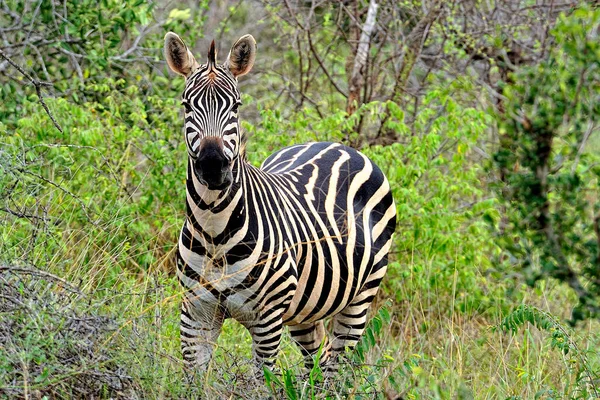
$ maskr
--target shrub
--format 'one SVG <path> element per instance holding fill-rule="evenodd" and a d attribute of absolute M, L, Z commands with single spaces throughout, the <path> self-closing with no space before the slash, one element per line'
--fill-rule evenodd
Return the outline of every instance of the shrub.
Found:
<path fill-rule="evenodd" d="M 568 285 L 578 297 L 578 305 L 573 309 L 571 323 L 600 315 L 600 226 L 598 180 L 600 173 L 598 154 L 585 150 L 586 143 L 595 139 L 594 132 L 600 119 L 600 103 L 597 98 L 600 85 L 600 45 L 597 39 L 597 32 L 600 21 L 600 11 L 584 4 L 569 16 L 563 15 L 553 31 L 555 44 L 548 58 L 534 66 L 522 68 L 513 75 L 512 82 L 505 87 L 506 111 L 497 115 L 500 126 L 501 138 L 500 148 L 493 158 L 501 179 L 495 187 L 505 209 L 497 231 L 499 243 L 509 269 L 517 268 L 523 274 L 530 286 L 543 279 L 554 278 Z"/>

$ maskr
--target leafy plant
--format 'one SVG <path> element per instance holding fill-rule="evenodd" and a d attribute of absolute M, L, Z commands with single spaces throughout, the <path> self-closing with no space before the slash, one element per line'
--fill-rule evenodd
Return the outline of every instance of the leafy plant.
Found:
<path fill-rule="evenodd" d="M 597 31 L 600 24 L 600 10 L 583 5 L 570 14 L 561 16 L 553 32 L 555 44 L 548 58 L 534 66 L 522 68 L 512 76 L 512 83 L 507 84 L 503 90 L 506 97 L 505 111 L 497 115 L 501 136 L 500 147 L 494 156 L 494 164 L 500 175 L 500 180 L 495 187 L 505 211 L 497 227 L 498 241 L 510 266 L 523 272 L 530 286 L 543 279 L 553 278 L 565 283 L 575 292 L 579 302 L 572 312 L 571 323 L 600 315 L 600 225 L 598 181 L 600 174 L 598 154 L 586 150 L 586 146 L 592 139 L 600 121 L 600 104 L 598 96 L 600 85 L 600 45 L 597 39 Z"/>
<path fill-rule="evenodd" d="M 521 304 L 507 315 L 499 325 L 493 327 L 493 329 L 501 329 L 506 331 L 510 331 L 514 334 L 523 326 L 528 323 L 543 331 L 550 333 L 550 344 L 552 348 L 556 348 L 562 351 L 566 355 L 573 352 L 571 367 L 576 369 L 576 379 L 573 398 L 589 398 L 590 395 L 599 396 L 598 388 L 596 386 L 597 377 L 593 370 L 589 367 L 585 354 L 581 352 L 566 327 L 561 324 L 556 317 L 536 307 L 524 304 Z"/>

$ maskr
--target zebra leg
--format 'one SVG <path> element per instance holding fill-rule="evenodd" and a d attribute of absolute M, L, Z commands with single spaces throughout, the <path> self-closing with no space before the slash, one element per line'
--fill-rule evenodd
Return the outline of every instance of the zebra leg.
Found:
<path fill-rule="evenodd" d="M 208 366 L 218 337 L 224 320 L 224 315 L 218 307 L 214 309 L 208 310 L 204 309 L 200 310 L 194 307 L 188 299 L 184 299 L 182 303 L 180 331 L 181 344 L 184 364 L 188 381 L 192 379 L 196 373 L 204 373 Z"/>
<path fill-rule="evenodd" d="M 314 357 L 318 352 L 322 344 L 322 349 L 321 356 L 319 360 L 319 365 L 324 366 L 327 362 L 330 356 L 330 344 L 327 338 L 323 320 L 314 323 L 293 325 L 289 327 L 289 330 L 292 338 L 300 347 L 300 349 L 305 359 L 305 367 L 308 371 L 312 370 L 314 363 Z"/>
<path fill-rule="evenodd" d="M 378 268 L 375 272 L 371 274 L 365 283 L 361 291 L 340 313 L 334 316 L 333 321 L 333 331 L 334 337 L 332 345 L 333 361 L 339 361 L 340 356 L 343 356 L 346 348 L 351 349 L 355 347 L 363 333 L 366 326 L 367 316 L 368 310 L 378 291 L 380 282 L 385 274 L 387 266 L 383 265 Z M 338 366 L 337 363 L 328 367 L 333 370 L 337 370 Z"/>
<path fill-rule="evenodd" d="M 262 321 L 250 329 L 253 343 L 252 344 L 253 357 L 255 370 L 255 376 L 260 379 L 263 375 L 263 366 L 272 371 L 274 365 L 275 359 L 279 351 L 280 344 L 283 326 L 283 322 L 281 317 L 282 311 L 271 312 L 272 311 L 259 317 L 258 321 Z"/>

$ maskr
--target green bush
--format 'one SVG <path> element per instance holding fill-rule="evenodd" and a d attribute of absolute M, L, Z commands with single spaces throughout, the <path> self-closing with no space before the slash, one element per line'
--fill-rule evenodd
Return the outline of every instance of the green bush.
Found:
<path fill-rule="evenodd" d="M 571 323 L 600 315 L 600 216 L 598 184 L 600 175 L 599 158 L 596 152 L 586 151 L 586 144 L 595 134 L 600 117 L 600 103 L 597 98 L 600 85 L 600 45 L 597 39 L 597 31 L 600 24 L 600 10 L 583 5 L 570 15 L 561 17 L 552 33 L 556 42 L 547 58 L 537 65 L 522 68 L 513 75 L 513 82 L 505 87 L 506 111 L 497 115 L 500 127 L 501 145 L 494 157 L 494 166 L 501 176 L 496 189 L 505 211 L 497 227 L 498 244 L 504 249 L 503 255 L 508 271 L 519 270 L 531 286 L 546 278 L 553 278 L 568 285 L 578 298 L 579 304 L 573 309 Z"/>
<path fill-rule="evenodd" d="M 2 257 L 11 260 L 23 259 L 38 264 L 57 259 L 66 266 L 79 257 L 93 265 L 103 259 L 109 266 L 110 276 L 124 270 L 145 270 L 159 262 L 174 246 L 184 204 L 185 150 L 180 139 L 179 110 L 175 100 L 149 96 L 142 103 L 136 86 L 123 87 L 124 81 L 108 82 L 102 85 L 94 85 L 88 89 L 102 94 L 104 101 L 77 105 L 60 98 L 49 102 L 64 128 L 64 134 L 55 129 L 45 114 L 36 103 L 26 103 L 28 117 L 21 118 L 13 134 L 4 126 L 2 157 L 8 161 L 2 167 L 1 186 L 11 189 L 2 193 L 0 199 L 6 208 L 20 213 L 36 215 L 34 218 L 15 219 L 13 223 L 2 226 Z"/>
<path fill-rule="evenodd" d="M 166 78 L 166 67 L 162 74 L 155 69 L 162 58 L 162 42 L 165 32 L 176 29 L 184 34 L 192 43 L 202 35 L 202 26 L 206 17 L 203 12 L 209 3 L 205 1 L 197 2 L 193 8 L 164 10 L 157 3 L 138 0 L 64 1 L 51 0 L 39 2 L 28 0 L 12 0 L 3 3 L 6 11 L 0 14 L 0 24 L 14 29 L 8 29 L 3 33 L 5 42 L 12 44 L 3 50 L 35 78 L 52 84 L 51 93 L 80 105 L 87 102 L 102 101 L 105 92 L 97 90 L 97 85 L 101 86 L 116 79 L 122 79 L 126 84 L 112 88 L 125 94 L 124 90 L 134 85 L 140 89 L 136 96 L 144 101 L 147 95 L 173 97 L 179 95 L 181 88 Z M 32 85 L 23 85 L 24 77 L 14 70 L 0 78 L 0 100 L 4 106 L 0 110 L 0 120 L 12 127 L 22 115 L 26 115 L 31 110 L 24 107 L 26 98 L 33 99 L 35 91 Z"/>

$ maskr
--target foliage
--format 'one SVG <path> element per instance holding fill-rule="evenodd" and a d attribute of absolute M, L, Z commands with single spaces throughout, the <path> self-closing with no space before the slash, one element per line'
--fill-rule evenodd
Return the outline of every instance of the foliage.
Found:
<path fill-rule="evenodd" d="M 190 41 L 194 41 L 199 37 L 201 30 L 197 29 L 203 23 L 205 16 L 202 11 L 208 6 L 206 2 L 198 3 L 193 12 L 189 9 L 182 10 L 172 9 L 167 18 L 161 17 L 164 12 L 157 3 L 137 0 L 117 1 L 113 0 L 93 1 L 49 1 L 5 0 L 0 15 L 0 30 L 3 34 L 3 39 L 11 44 L 3 50 L 17 62 L 24 60 L 23 66 L 41 81 L 47 81 L 52 84 L 54 93 L 75 103 L 94 102 L 102 99 L 103 92 L 93 89 L 95 85 L 104 85 L 106 79 L 122 79 L 126 84 L 114 88 L 119 91 L 134 85 L 138 87 L 137 97 L 144 100 L 146 95 L 159 93 L 163 96 L 174 97 L 180 93 L 181 87 L 173 85 L 154 69 L 161 57 L 162 39 L 166 31 L 174 29 L 185 32 Z M 28 112 L 23 107 L 22 97 L 32 99 L 33 91 L 25 85 L 22 76 L 10 79 L 10 75 L 2 75 L 0 97 L 3 106 L 0 110 L 0 120 L 13 125 L 19 116 Z"/>
<path fill-rule="evenodd" d="M 576 380 L 573 385 L 573 388 L 568 388 L 572 391 L 575 398 L 587 398 L 593 395 L 598 398 L 598 389 L 596 385 L 597 377 L 595 373 L 589 367 L 585 354 L 582 354 L 571 335 L 563 325 L 552 315 L 533 306 L 522 304 L 507 315 L 498 326 L 494 327 L 510 331 L 514 334 L 517 330 L 528 322 L 539 329 L 550 333 L 551 347 L 559 349 L 566 355 L 570 352 L 574 353 L 571 360 L 571 368 L 575 370 Z"/>
<path fill-rule="evenodd" d="M 484 312 L 491 304 L 487 278 L 480 273 L 491 267 L 485 255 L 497 251 L 490 242 L 482 218 L 493 218 L 496 213 L 494 199 L 485 197 L 482 175 L 483 169 L 472 160 L 474 148 L 484 133 L 489 120 L 483 113 L 472 108 L 463 108 L 452 99 L 454 87 L 432 90 L 426 99 L 412 130 L 403 122 L 402 112 L 395 103 L 386 103 L 392 117 L 385 124 L 399 134 L 400 142 L 384 147 L 376 146 L 364 150 L 378 165 L 383 165 L 386 176 L 390 179 L 398 212 L 398 228 L 396 233 L 397 251 L 395 262 L 391 264 L 386 289 L 395 295 L 397 302 L 406 301 L 406 291 L 417 293 L 427 304 L 449 310 L 454 308 L 463 312 Z M 500 300 L 501 296 L 491 296 Z"/>
<path fill-rule="evenodd" d="M 527 322 L 542 330 L 548 331 L 552 333 L 552 346 L 561 350 L 566 354 L 573 349 L 577 349 L 565 329 L 557 320 L 554 316 L 535 307 L 522 304 L 507 315 L 502 321 L 499 327 L 505 330 L 515 332 L 523 325 Z"/>
<path fill-rule="evenodd" d="M 598 180 L 600 173 L 597 154 L 585 151 L 586 142 L 597 132 L 600 113 L 599 91 L 600 87 L 600 46 L 597 39 L 597 31 L 600 24 L 600 10 L 582 7 L 568 16 L 562 16 L 553 32 L 556 44 L 549 57 L 537 65 L 524 68 L 513 75 L 513 82 L 505 87 L 506 111 L 498 115 L 501 135 L 501 145 L 494 157 L 495 165 L 501 173 L 501 180 L 496 188 L 506 210 L 498 230 L 500 246 L 504 249 L 512 268 L 521 268 L 531 286 L 541 279 L 554 278 L 565 283 L 574 290 L 579 300 L 578 306 L 573 309 L 572 322 L 600 315 L 600 228 Z"/>
<path fill-rule="evenodd" d="M 589 377 L 600 371 L 598 324 L 593 319 L 568 331 L 560 322 L 578 298 L 544 278 L 560 266 L 535 218 L 542 203 L 530 195 L 535 187 L 540 133 L 552 132 L 546 195 L 553 228 L 562 235 L 560 249 L 588 292 L 597 289 L 593 282 L 597 245 L 593 230 L 598 181 L 596 152 L 583 149 L 582 143 L 599 144 L 593 122 L 598 115 L 598 46 L 592 33 L 598 27 L 598 11 L 584 7 L 563 18 L 548 37 L 555 13 L 571 5 L 501 1 L 485 6 L 462 0 L 440 3 L 440 10 L 423 1 L 379 1 L 377 30 L 372 37 L 359 108 L 348 114 L 344 106 L 360 27 L 370 2 L 325 2 L 313 9 L 310 2 L 208 2 L 177 4 L 102 1 L 93 7 L 74 2 L 0 1 L 0 28 L 5 52 L 38 79 L 54 84 L 44 98 L 65 132 L 58 132 L 19 73 L 0 61 L 0 268 L 25 268 L 63 279 L 54 283 L 0 277 L 0 308 L 11 298 L 24 300 L 29 309 L 1 313 L 0 327 L 19 331 L 0 346 L 0 396 L 71 398 L 84 395 L 107 398 L 266 398 L 270 389 L 248 379 L 251 340 L 244 327 L 228 319 L 218 340 L 214 361 L 206 375 L 184 383 L 178 336 L 179 289 L 173 275 L 172 258 L 183 217 L 186 156 L 181 130 L 183 120 L 178 102 L 184 79 L 168 76 L 161 60 L 162 36 L 172 28 L 191 45 L 214 27 L 227 41 L 249 31 L 257 36 L 260 51 L 255 70 L 240 86 L 244 103 L 241 114 L 249 138 L 248 159 L 257 166 L 274 151 L 291 144 L 317 140 L 354 144 L 381 167 L 390 181 L 399 214 L 388 272 L 377 300 L 388 299 L 370 321 L 356 351 L 349 354 L 338 379 L 327 379 L 317 366 L 305 376 L 299 351 L 285 332 L 277 369 L 268 378 L 274 397 L 301 398 L 583 398 L 592 396 Z M 491 109 L 498 109 L 502 142 L 495 160 L 503 182 L 483 167 L 497 140 Z M 74 320 L 102 321 L 92 341 L 80 340 L 87 330 L 62 329 Z M 534 288 L 525 288 L 514 272 L 525 272 Z M 499 80 L 506 80 L 505 97 L 497 95 Z M 528 321 L 540 329 L 519 329 Z M 556 346 L 570 351 L 557 358 Z M 515 331 L 510 336 L 492 326 Z M 65 294 L 73 286 L 81 295 Z"/>
<path fill-rule="evenodd" d="M 20 119 L 14 135 L 3 135 L 1 153 L 4 158 L 13 161 L 2 164 L 1 185 L 8 189 L 0 194 L 4 210 L 14 214 L 30 216 L 2 226 L 1 256 L 5 259 L 25 261 L 42 265 L 53 259 L 61 259 L 65 266 L 80 256 L 92 265 L 101 259 L 112 266 L 107 277 L 115 277 L 123 269 L 146 270 L 151 264 L 158 265 L 168 260 L 162 259 L 173 247 L 180 220 L 178 213 L 184 206 L 171 200 L 184 197 L 185 157 L 174 154 L 184 154 L 178 132 L 170 127 L 177 123 L 179 115 L 175 100 L 149 96 L 142 102 L 137 86 L 124 87 L 124 80 L 108 81 L 88 88 L 104 97 L 102 101 L 78 106 L 63 99 L 51 101 L 54 111 L 64 128 L 64 134 L 53 128 L 46 115 L 33 103 L 25 103 L 29 117 Z M 83 253 L 73 253 L 74 248 L 85 249 Z M 5 133 L 10 128 L 0 125 Z"/>

